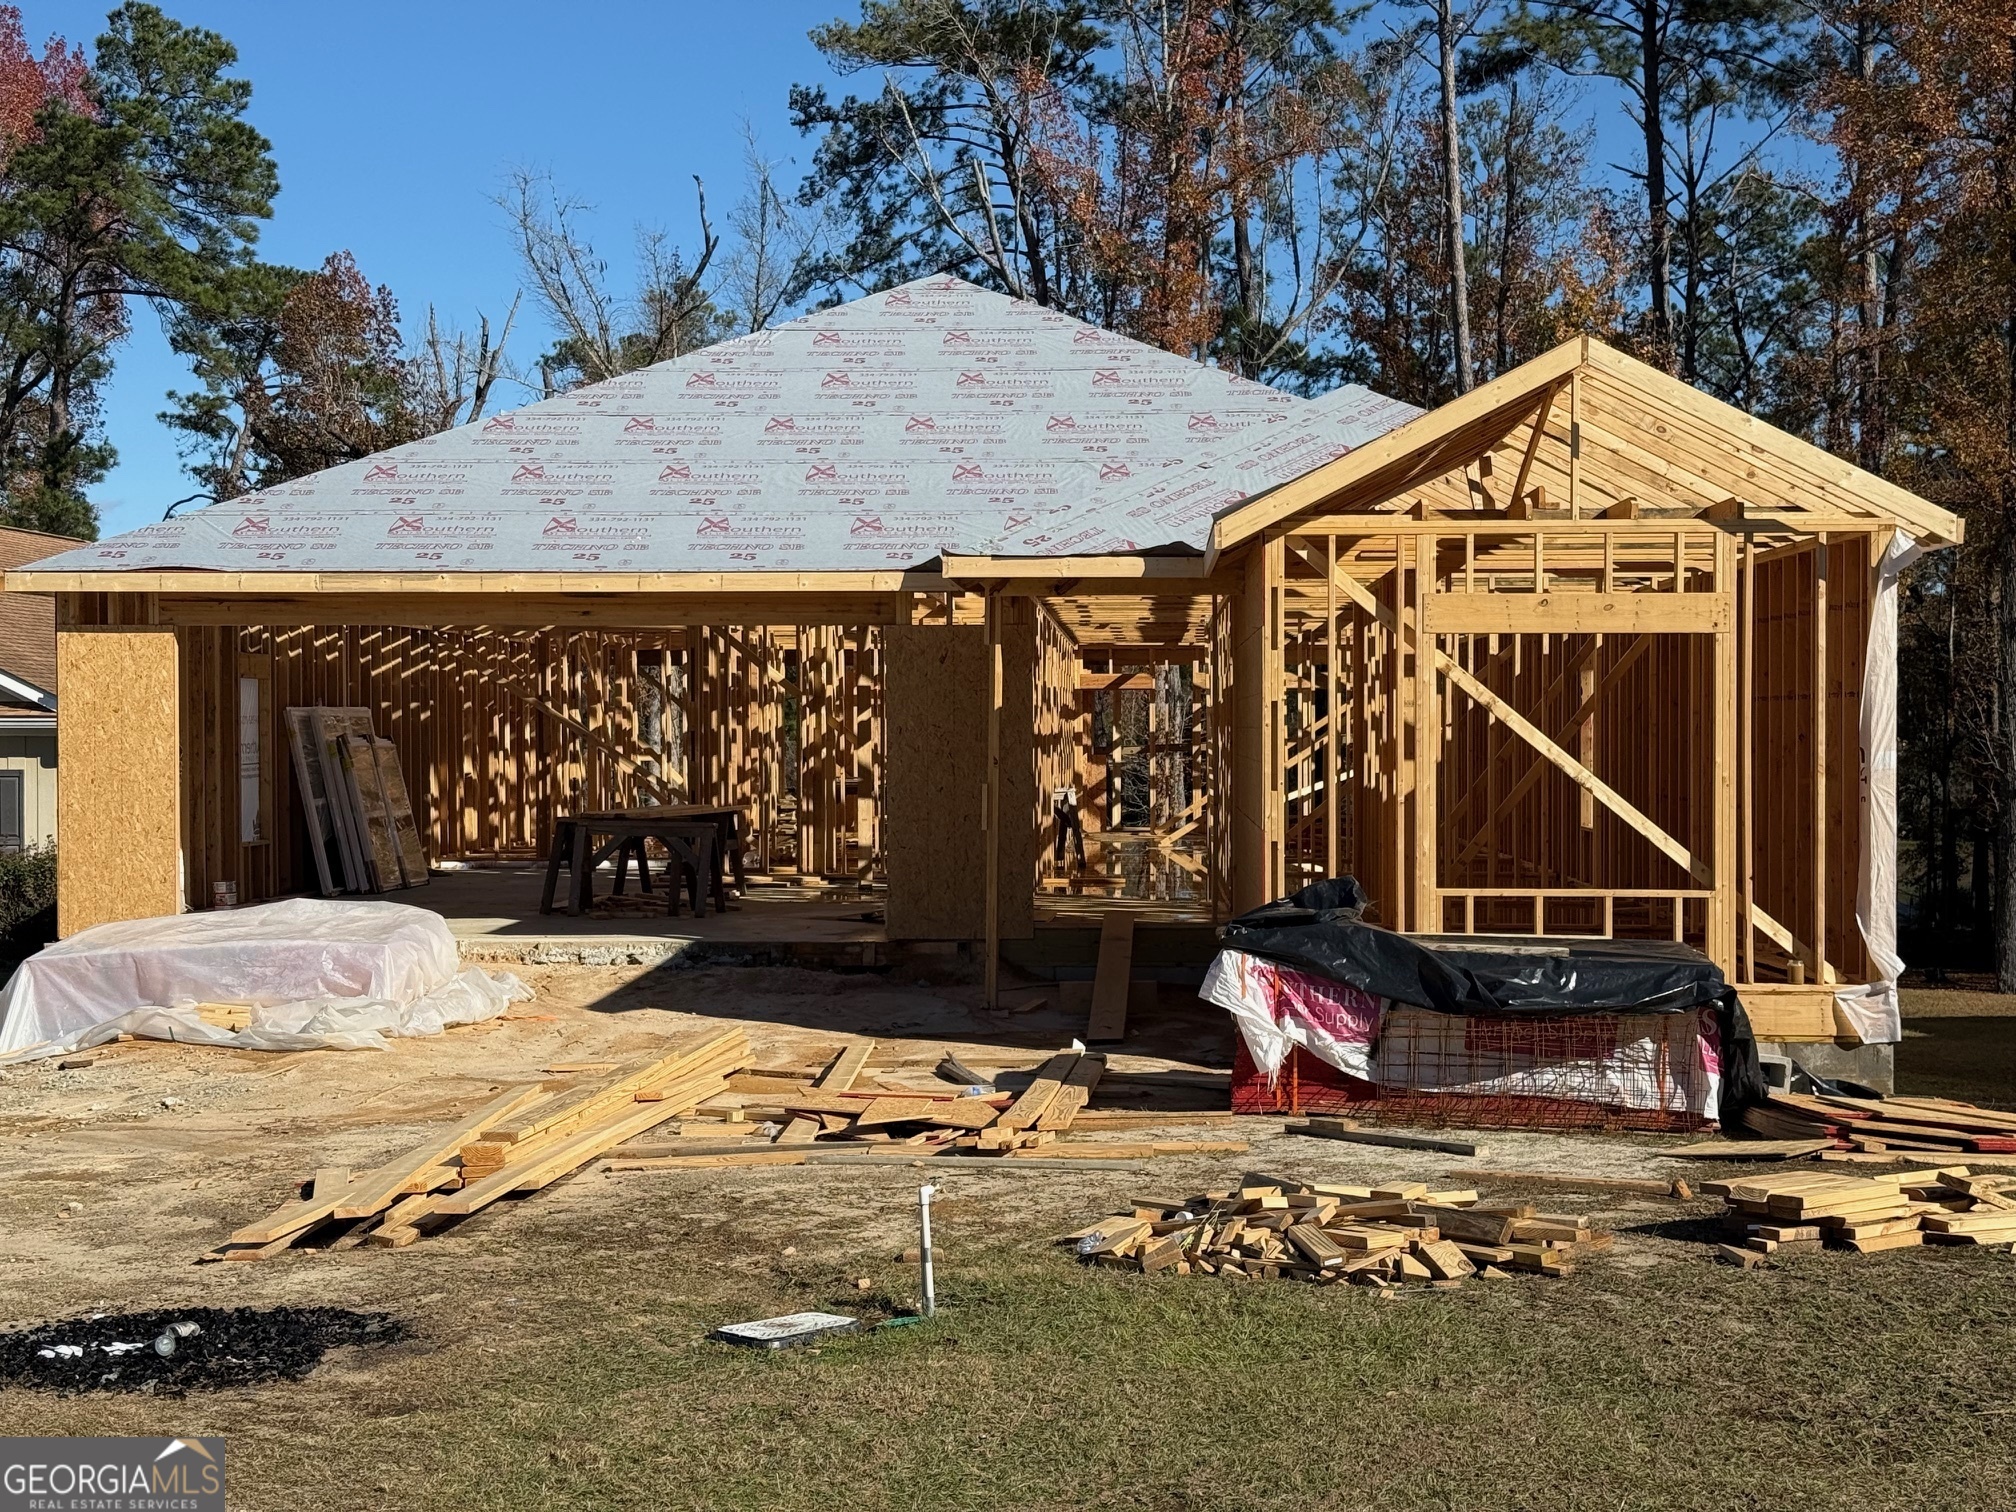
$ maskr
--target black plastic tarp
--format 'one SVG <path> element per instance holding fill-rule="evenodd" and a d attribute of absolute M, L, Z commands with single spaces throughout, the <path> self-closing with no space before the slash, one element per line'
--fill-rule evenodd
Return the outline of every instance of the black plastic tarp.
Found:
<path fill-rule="evenodd" d="M 1409 936 L 1362 922 L 1366 896 L 1354 878 L 1344 876 L 1319 883 L 1228 922 L 1219 931 L 1223 945 L 1354 987 L 1373 996 L 1441 1013 L 1473 1017 L 1604 1014 L 1673 1013 L 1713 1006 L 1720 1010 L 1723 1062 L 1721 1117 L 1729 1128 L 1741 1107 L 1764 1100 L 1765 1092 L 1753 1034 L 1736 993 L 1711 959 L 1684 943 L 1519 936 Z"/>

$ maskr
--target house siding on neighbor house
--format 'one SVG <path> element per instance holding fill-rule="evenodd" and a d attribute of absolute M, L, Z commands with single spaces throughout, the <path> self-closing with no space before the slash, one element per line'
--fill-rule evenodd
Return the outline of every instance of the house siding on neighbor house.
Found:
<path fill-rule="evenodd" d="M 47 845 L 56 839 L 57 752 L 55 731 L 16 734 L 0 729 L 0 845 L 12 845 L 15 836 L 6 832 L 15 820 L 13 796 L 5 790 L 19 784 L 19 843 L 28 846 Z"/>
<path fill-rule="evenodd" d="M 57 745 L 54 704 L 57 683 L 54 601 L 25 595 L 9 595 L 0 602 L 0 849 L 52 844 L 57 834 Z M 76 544 L 65 537 L 0 527 L 0 568 L 12 568 Z"/>

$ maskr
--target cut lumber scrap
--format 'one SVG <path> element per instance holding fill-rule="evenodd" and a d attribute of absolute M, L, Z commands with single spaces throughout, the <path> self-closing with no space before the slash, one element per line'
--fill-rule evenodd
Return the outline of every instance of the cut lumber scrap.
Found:
<path fill-rule="evenodd" d="M 1446 1239 L 1464 1241 L 1496 1247 L 1505 1244 L 1511 1237 L 1516 1220 L 1502 1213 L 1476 1212 L 1457 1208 L 1443 1209 L 1438 1207 L 1433 1212 L 1437 1226 Z"/>
<path fill-rule="evenodd" d="M 1285 1232 L 1286 1241 L 1314 1265 L 1323 1266 L 1341 1264 L 1347 1257 L 1347 1252 L 1337 1244 L 1318 1226 L 1306 1223 L 1291 1225 Z"/>
<path fill-rule="evenodd" d="M 891 1097 L 879 1097 L 861 1106 L 854 1125 L 856 1132 L 885 1125 L 916 1121 L 929 1117 L 934 1105 L 928 1100 Z"/>
<path fill-rule="evenodd" d="M 1923 1231 L 1913 1228 L 1908 1230 L 1863 1238 L 1852 1238 L 1846 1241 L 1847 1247 L 1857 1252 L 1866 1253 L 1921 1246 L 1927 1237 Z"/>
<path fill-rule="evenodd" d="M 727 1090 L 731 1092 L 780 1097 L 810 1090 L 813 1079 L 808 1075 L 748 1068 L 735 1071 L 727 1080 Z"/>
<path fill-rule="evenodd" d="M 1474 1273 L 1475 1267 L 1458 1245 L 1446 1238 L 1432 1243 L 1417 1244 L 1414 1252 L 1437 1280 L 1459 1280 Z"/>
<path fill-rule="evenodd" d="M 1926 1213 L 1919 1221 L 1925 1230 L 1936 1233 L 1984 1233 L 2008 1230 L 2016 1232 L 2016 1213 L 1993 1209 L 1962 1213 Z"/>
<path fill-rule="evenodd" d="M 1757 1160 L 1777 1161 L 1799 1159 L 1834 1147 L 1834 1141 L 1826 1138 L 1781 1140 L 1711 1140 L 1660 1150 L 1659 1155 L 1669 1158 L 1736 1161 Z"/>
<path fill-rule="evenodd" d="M 1061 1132 L 1070 1128 L 1077 1114 L 1087 1104 L 1105 1069 L 1105 1056 L 1095 1053 L 1087 1053 L 1079 1057 L 1048 1106 L 1036 1122 L 1035 1127 L 1040 1131 Z"/>
<path fill-rule="evenodd" d="M 1089 1043 L 1113 1042 L 1125 1039 L 1136 918 L 1131 911 L 1114 909 L 1103 915 L 1086 1038 Z"/>
<path fill-rule="evenodd" d="M 1472 1142 L 1426 1135 L 1362 1129 L 1349 1119 L 1311 1118 L 1284 1123 L 1284 1133 L 1317 1137 L 1373 1146 L 1434 1151 L 1465 1156 L 1479 1156 L 1486 1153 L 1484 1148 Z"/>
<path fill-rule="evenodd" d="M 1001 1112 L 987 1100 L 979 1097 L 958 1098 L 950 1102 L 932 1102 L 922 1120 L 936 1127 L 948 1129 L 982 1130 L 996 1122 Z"/>
<path fill-rule="evenodd" d="M 1078 1052 L 1067 1051 L 1054 1055 L 1039 1068 L 1033 1081 L 1014 1101 L 993 1127 L 1001 1131 L 1033 1127 L 1047 1110 L 1082 1057 Z"/>
<path fill-rule="evenodd" d="M 312 1175 L 304 1196 L 312 1198 L 332 1195 L 349 1187 L 352 1183 L 353 1173 L 349 1167 L 317 1168 Z"/>
<path fill-rule="evenodd" d="M 864 1040 L 842 1048 L 812 1084 L 820 1089 L 838 1092 L 851 1089 L 875 1048 L 875 1041 Z"/>
<path fill-rule="evenodd" d="M 823 1126 L 819 1117 L 810 1115 L 798 1115 L 792 1117 L 787 1125 L 778 1135 L 776 1143 L 780 1145 L 810 1144 L 822 1132 Z"/>

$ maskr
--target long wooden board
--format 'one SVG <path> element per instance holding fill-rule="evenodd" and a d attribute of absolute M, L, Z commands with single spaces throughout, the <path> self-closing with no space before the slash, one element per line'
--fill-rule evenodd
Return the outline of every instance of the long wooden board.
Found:
<path fill-rule="evenodd" d="M 1036 1122 L 1035 1127 L 1038 1131 L 1062 1131 L 1068 1129 L 1079 1110 L 1085 1107 L 1105 1068 L 1105 1056 L 1094 1053 L 1083 1054 L 1065 1078 L 1056 1095 Z"/>
<path fill-rule="evenodd" d="M 1046 1111 L 1081 1058 L 1078 1052 L 1066 1051 L 1053 1056 L 1039 1069 L 1034 1080 L 1002 1115 L 993 1127 L 997 1130 L 1015 1130 L 1033 1127 Z"/>
<path fill-rule="evenodd" d="M 510 1164 L 475 1184 L 439 1198 L 432 1211 L 447 1216 L 467 1216 L 512 1192 L 539 1190 L 624 1141 L 643 1133 L 677 1115 L 689 1096 L 696 1100 L 705 1095 L 708 1085 L 723 1080 L 717 1075 L 696 1077 L 682 1085 L 682 1095 L 656 1102 L 632 1104 L 633 1111 L 607 1118 L 538 1153 Z"/>
<path fill-rule="evenodd" d="M 260 1221 L 235 1231 L 226 1241 L 226 1246 L 260 1246 L 289 1235 L 325 1218 L 368 1216 L 387 1207 L 418 1172 L 438 1164 L 458 1147 L 472 1128 L 478 1129 L 543 1095 L 541 1088 L 532 1086 L 510 1089 L 454 1129 L 432 1137 L 422 1145 L 353 1180 L 348 1186 L 301 1201 L 285 1204 Z M 383 1198 L 367 1208 L 367 1196 L 375 1199 L 381 1193 Z"/>
<path fill-rule="evenodd" d="M 834 1092 L 843 1092 L 852 1088 L 875 1048 L 875 1041 L 866 1040 L 843 1048 L 813 1082 L 814 1087 Z"/>
<path fill-rule="evenodd" d="M 1103 918 L 1086 1039 L 1092 1043 L 1122 1041 L 1126 1035 L 1129 992 L 1136 920 L 1132 912 L 1117 909 L 1106 912 Z"/>

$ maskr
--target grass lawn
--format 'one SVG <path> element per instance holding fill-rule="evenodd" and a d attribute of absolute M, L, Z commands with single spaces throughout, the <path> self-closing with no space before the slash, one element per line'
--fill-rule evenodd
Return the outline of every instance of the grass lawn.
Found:
<path fill-rule="evenodd" d="M 690 1177 L 624 1187 L 623 1226 L 533 1206 L 406 1251 L 286 1259 L 246 1284 L 359 1305 L 395 1305 L 421 1337 L 387 1351 L 334 1358 L 305 1382 L 187 1400 L 0 1394 L 0 1413 L 16 1432 L 223 1432 L 229 1435 L 234 1507 L 733 1509 L 857 1508 L 1424 1509 L 1967 1509 L 2011 1506 L 2016 1450 L 2006 1429 L 2016 1401 L 2016 1259 L 1980 1249 L 1813 1255 L 1747 1274 L 1708 1261 L 1710 1204 L 1587 1208 L 1620 1231 L 1617 1250 L 1566 1279 L 1520 1278 L 1381 1300 L 1368 1290 L 1088 1271 L 1042 1241 L 1090 1215 L 1079 1201 L 949 1199 L 938 1321 L 836 1341 L 815 1353 L 758 1354 L 703 1342 L 715 1324 L 817 1306 L 853 1312 L 906 1300 L 916 1281 L 886 1241 L 828 1217 L 811 1231 L 791 1217 L 794 1188 L 741 1176 L 723 1203 Z M 860 1202 L 899 1225 L 908 1186 L 876 1183 Z"/>

